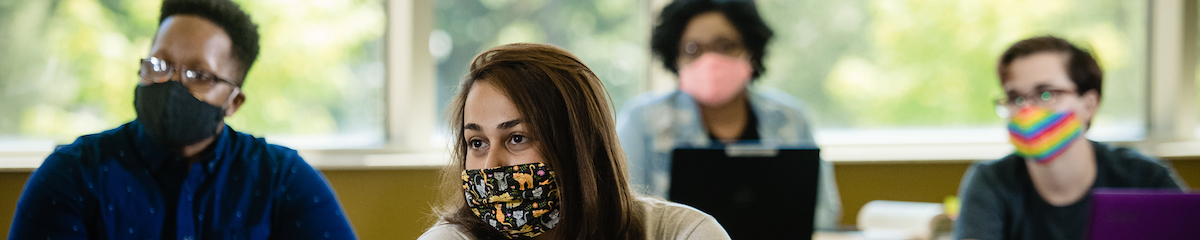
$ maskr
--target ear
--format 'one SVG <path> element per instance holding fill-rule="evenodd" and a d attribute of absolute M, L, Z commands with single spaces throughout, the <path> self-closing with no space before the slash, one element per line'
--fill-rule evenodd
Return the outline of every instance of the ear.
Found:
<path fill-rule="evenodd" d="M 1089 90 L 1089 91 L 1080 96 L 1080 98 L 1083 102 L 1083 111 L 1086 111 L 1085 115 L 1086 119 L 1080 119 L 1086 124 L 1090 125 L 1090 123 L 1098 111 L 1099 104 L 1100 98 L 1099 94 L 1097 90 Z"/>
<path fill-rule="evenodd" d="M 245 100 L 245 94 L 238 90 L 237 95 L 233 100 L 227 109 L 225 109 L 225 116 L 227 117 L 231 117 L 240 107 L 244 102 Z"/>

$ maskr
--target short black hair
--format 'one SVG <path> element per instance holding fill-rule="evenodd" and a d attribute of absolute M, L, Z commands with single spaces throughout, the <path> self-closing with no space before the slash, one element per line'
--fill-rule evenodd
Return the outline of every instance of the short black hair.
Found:
<path fill-rule="evenodd" d="M 257 30 L 257 25 L 252 22 L 248 14 L 241 10 L 239 5 L 229 0 L 164 0 L 161 9 L 159 27 L 169 16 L 180 15 L 193 15 L 201 17 L 210 21 L 222 28 L 231 39 L 232 47 L 231 52 L 238 64 L 242 79 L 238 84 L 244 83 L 244 78 L 255 61 L 259 52 L 259 34 Z"/>
<path fill-rule="evenodd" d="M 759 15 L 754 2 L 745 0 L 676 0 L 662 9 L 659 18 L 659 23 L 653 30 L 651 38 L 651 51 L 662 60 L 665 68 L 678 75 L 677 59 L 679 55 L 679 42 L 690 20 L 697 15 L 709 12 L 717 12 L 722 14 L 735 28 L 741 35 L 744 45 L 751 54 L 751 62 L 753 69 L 752 78 L 756 79 L 766 70 L 762 62 L 764 57 L 766 45 L 774 33 Z"/>
<path fill-rule="evenodd" d="M 1096 59 L 1087 51 L 1075 45 L 1064 39 L 1049 35 L 1044 36 L 1031 38 L 1019 41 L 1006 50 L 1001 56 L 997 69 L 1001 83 L 1005 83 L 1010 75 L 1008 69 L 1012 62 L 1017 59 L 1039 53 L 1061 53 L 1066 55 L 1066 62 L 1064 66 L 1070 79 L 1076 86 L 1076 92 L 1081 95 L 1095 89 L 1098 97 L 1102 95 L 1103 72 Z"/>

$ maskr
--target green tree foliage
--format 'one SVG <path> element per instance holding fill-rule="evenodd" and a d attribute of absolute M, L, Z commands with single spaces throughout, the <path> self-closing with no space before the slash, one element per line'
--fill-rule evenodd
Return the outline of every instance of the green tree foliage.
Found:
<path fill-rule="evenodd" d="M 51 138 L 62 144 L 80 135 L 102 131 L 134 119 L 133 93 L 137 80 L 138 60 L 146 56 L 158 23 L 160 2 L 124 0 L 50 0 L 46 1 L 0 1 L 0 136 L 23 138 Z M 236 0 L 259 26 L 262 48 L 257 62 L 250 72 L 243 88 L 248 100 L 227 123 L 240 130 L 260 135 L 295 135 L 304 136 L 382 132 L 383 48 L 386 16 L 381 0 L 328 1 L 258 1 Z"/>
<path fill-rule="evenodd" d="M 647 2 L 638 0 L 553 1 L 549 0 L 438 0 L 436 4 L 436 35 L 444 34 L 442 38 L 431 38 L 431 45 L 447 46 L 441 54 L 435 49 L 434 54 L 438 61 L 438 109 L 444 109 L 450 99 L 457 91 L 457 85 L 468 69 L 470 60 L 477 54 L 489 48 L 507 43 L 528 42 L 552 44 L 566 49 L 582 59 L 604 83 L 616 107 L 622 106 L 626 100 L 639 93 L 649 67 L 649 36 L 650 22 L 647 18 Z"/>
<path fill-rule="evenodd" d="M 812 1 L 758 0 L 760 12 L 777 32 L 777 36 L 767 55 L 768 72 L 760 82 L 786 91 L 806 100 L 821 128 L 949 127 L 1001 126 L 990 101 L 1002 95 L 995 69 L 996 61 L 1003 50 L 1020 39 L 1050 34 L 1066 38 L 1094 51 L 1105 70 L 1104 99 L 1096 125 L 1142 125 L 1145 97 L 1146 2 L 1104 0 L 1016 1 L 981 0 L 971 1 L 941 0 Z"/>

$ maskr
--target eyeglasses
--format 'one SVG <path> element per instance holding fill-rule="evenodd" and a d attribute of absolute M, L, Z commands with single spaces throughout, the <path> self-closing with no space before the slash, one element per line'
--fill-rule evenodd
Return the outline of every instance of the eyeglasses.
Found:
<path fill-rule="evenodd" d="M 996 114 L 1002 118 L 1008 118 L 1012 112 L 1016 112 L 1021 107 L 1027 104 L 1042 107 L 1051 107 L 1065 97 L 1069 96 L 1075 91 L 1061 90 L 1046 90 L 1039 93 L 1027 95 L 1014 95 L 1007 97 L 997 99 L 993 102 L 996 108 Z"/>
<path fill-rule="evenodd" d="M 738 56 L 746 52 L 745 47 L 740 43 L 729 40 L 719 38 L 710 43 L 704 44 L 696 42 L 688 42 L 682 46 L 680 53 L 680 57 L 685 57 L 691 59 L 699 58 L 703 54 L 707 52 L 713 52 L 728 56 Z"/>
<path fill-rule="evenodd" d="M 139 81 L 139 85 L 148 85 L 170 81 L 176 71 L 181 72 L 180 81 L 187 88 L 199 99 L 203 100 L 212 94 L 217 94 L 218 99 L 227 92 L 225 104 L 232 102 L 233 97 L 240 93 L 240 87 L 236 84 L 228 80 L 219 77 L 209 72 L 201 70 L 192 70 L 182 66 L 176 66 L 162 59 L 154 57 L 140 60 Z"/>

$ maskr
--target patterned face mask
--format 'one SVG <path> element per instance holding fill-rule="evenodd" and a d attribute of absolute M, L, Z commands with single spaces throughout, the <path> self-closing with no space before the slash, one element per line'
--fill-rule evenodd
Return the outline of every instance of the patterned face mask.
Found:
<path fill-rule="evenodd" d="M 1008 126 L 1011 141 L 1017 150 L 1017 154 L 1028 159 L 1032 159 L 1040 164 L 1048 163 L 1060 155 L 1078 138 L 1082 135 L 1082 127 L 1074 112 L 1067 111 L 1059 112 L 1052 112 L 1044 108 L 1028 107 L 1020 110 L 1018 114 L 1012 117 Z"/>
<path fill-rule="evenodd" d="M 468 205 L 475 215 L 510 239 L 535 237 L 554 227 L 559 222 L 559 212 L 557 208 L 559 197 L 553 173 L 543 162 L 476 170 L 463 170 L 462 175 L 464 196 Z"/>

